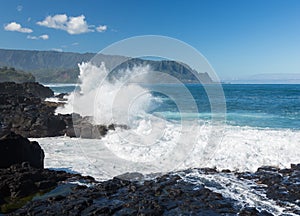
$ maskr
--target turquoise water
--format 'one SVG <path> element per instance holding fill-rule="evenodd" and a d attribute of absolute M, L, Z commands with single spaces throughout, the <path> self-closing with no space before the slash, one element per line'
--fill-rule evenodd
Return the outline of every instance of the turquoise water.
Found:
<path fill-rule="evenodd" d="M 300 84 L 289 85 L 283 84 L 222 84 L 226 102 L 226 113 L 227 124 L 239 126 L 247 126 L 265 128 L 286 128 L 296 130 L 300 130 Z M 161 98 L 160 103 L 156 104 L 149 112 L 170 120 L 180 120 L 181 117 L 191 119 L 196 118 L 205 119 L 210 119 L 211 108 L 208 97 L 206 93 L 205 88 L 212 85 L 203 86 L 194 84 L 187 84 L 186 87 L 193 97 L 193 99 L 197 105 L 198 111 L 197 113 L 193 112 L 180 113 L 175 103 L 171 98 L 156 91 L 151 93 L 157 98 Z M 160 85 L 160 90 L 169 92 L 172 91 L 176 102 L 180 101 L 188 106 L 191 101 L 186 99 L 177 84 L 167 84 L 165 85 Z M 57 93 L 70 92 L 75 89 L 75 85 L 51 85 L 50 87 Z M 145 88 L 152 89 L 152 88 L 148 86 Z"/>

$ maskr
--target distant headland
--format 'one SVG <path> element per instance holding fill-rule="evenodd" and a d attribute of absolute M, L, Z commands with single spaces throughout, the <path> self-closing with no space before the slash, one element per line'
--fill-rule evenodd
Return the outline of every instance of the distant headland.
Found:
<path fill-rule="evenodd" d="M 90 61 L 97 53 L 79 53 L 67 52 L 47 51 L 25 50 L 20 50 L 0 49 L 0 67 L 4 68 L 15 68 L 14 71 L 24 71 L 35 77 L 35 81 L 43 83 L 76 83 L 79 73 L 78 63 Z M 174 61 L 166 60 L 157 61 L 135 58 L 131 59 L 127 57 L 114 55 L 113 56 L 109 55 L 98 54 L 97 57 L 107 65 L 112 65 L 116 62 L 124 62 L 117 68 L 119 69 L 133 66 L 134 65 L 149 65 L 152 70 L 167 73 L 175 77 L 184 83 L 199 83 L 193 73 L 197 72 L 188 66 L 188 65 Z M 213 81 L 207 72 L 199 72 L 199 76 L 201 83 L 208 84 L 213 83 Z M 10 79 L 4 81 L 19 81 Z M 20 74 L 16 74 L 17 78 Z M 28 81 L 34 81 L 29 79 Z"/>

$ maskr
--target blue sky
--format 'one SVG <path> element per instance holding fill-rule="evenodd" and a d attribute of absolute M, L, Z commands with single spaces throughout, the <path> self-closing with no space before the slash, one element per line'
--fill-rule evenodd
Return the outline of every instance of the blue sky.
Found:
<path fill-rule="evenodd" d="M 104 1 L 88 0 L 84 1 L 50 0 L 39 1 L 35 0 L 7 0 L 2 2 L 0 10 L 0 21 L 2 25 L 0 37 L 0 48 L 17 49 L 52 50 L 57 50 L 77 52 L 97 52 L 114 42 L 133 36 L 144 35 L 161 35 L 173 37 L 183 41 L 194 47 L 206 57 L 222 79 L 231 79 L 249 76 L 256 74 L 300 74 L 300 1 L 296 0 L 241 0 L 211 1 L 207 0 L 181 1 L 160 0 L 143 1 L 121 0 L 117 1 L 111 0 Z"/>

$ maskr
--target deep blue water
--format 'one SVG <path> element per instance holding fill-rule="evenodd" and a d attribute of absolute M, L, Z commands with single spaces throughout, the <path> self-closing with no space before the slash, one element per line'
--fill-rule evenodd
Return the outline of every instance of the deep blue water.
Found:
<path fill-rule="evenodd" d="M 287 128 L 299 130 L 300 128 L 300 84 L 222 84 L 226 102 L 226 116 L 227 124 L 233 125 L 269 128 Z M 187 98 L 178 85 L 170 84 L 166 84 L 153 88 L 148 86 L 147 88 L 154 90 L 152 93 L 155 97 L 161 98 L 162 102 L 149 111 L 150 112 L 164 117 L 171 120 L 178 120 L 181 116 L 175 102 L 185 104 L 187 108 L 191 104 L 191 100 Z M 184 118 L 191 118 L 210 119 L 211 107 L 205 88 L 214 88 L 214 85 L 208 85 L 204 86 L 193 84 L 187 84 L 186 87 L 192 95 L 193 99 L 197 105 L 198 110 L 197 114 L 185 108 Z M 56 92 L 71 92 L 76 86 L 58 86 L 60 87 L 50 86 Z M 173 100 L 166 95 L 157 92 L 172 92 Z M 216 101 L 221 99 L 217 98 Z"/>

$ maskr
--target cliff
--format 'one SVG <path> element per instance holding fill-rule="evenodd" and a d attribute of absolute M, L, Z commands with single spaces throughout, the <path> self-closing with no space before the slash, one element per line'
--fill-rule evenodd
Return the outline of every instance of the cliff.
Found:
<path fill-rule="evenodd" d="M 36 78 L 36 81 L 44 83 L 76 83 L 79 74 L 78 63 L 90 61 L 96 54 L 94 53 L 77 53 L 67 52 L 45 51 L 17 50 L 0 49 L 0 66 L 14 67 L 18 70 L 30 71 Z M 98 54 L 97 56 L 97 60 L 103 61 L 109 67 L 117 62 L 126 61 L 118 67 L 118 69 L 122 68 L 131 67 L 134 65 L 150 65 L 151 69 L 158 71 L 167 73 L 178 78 L 181 82 L 194 83 L 197 81 L 192 73 L 193 69 L 186 65 L 173 61 L 156 61 L 140 59 L 132 59 L 122 56 L 114 56 Z M 211 79 L 207 73 L 201 71 L 200 78 L 203 83 L 212 83 Z M 15 80 L 4 80 L 7 81 L 17 81 Z"/>

